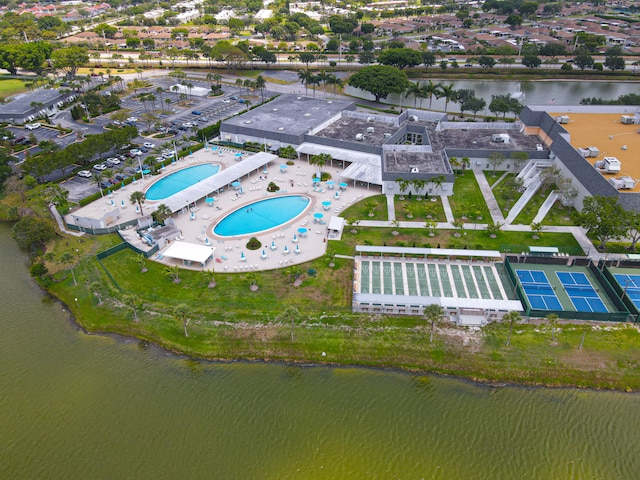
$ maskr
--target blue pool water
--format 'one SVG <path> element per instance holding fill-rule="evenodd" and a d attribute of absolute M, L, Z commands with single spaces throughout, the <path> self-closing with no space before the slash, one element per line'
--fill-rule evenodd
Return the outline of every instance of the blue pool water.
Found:
<path fill-rule="evenodd" d="M 169 197 L 219 172 L 220 166 L 216 164 L 204 164 L 183 169 L 167 176 L 154 183 L 147 191 L 145 195 L 148 200 L 161 200 Z"/>
<path fill-rule="evenodd" d="M 248 205 L 231 213 L 222 219 L 214 228 L 214 234 L 222 236 L 234 236 L 252 234 L 274 228 L 291 220 L 303 212 L 311 201 L 308 197 L 300 195 L 291 195 L 282 197 L 273 198 L 256 202 Z"/>

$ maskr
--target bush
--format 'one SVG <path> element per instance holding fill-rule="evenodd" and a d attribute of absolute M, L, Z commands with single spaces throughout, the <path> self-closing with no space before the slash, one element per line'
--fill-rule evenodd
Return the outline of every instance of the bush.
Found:
<path fill-rule="evenodd" d="M 267 187 L 267 191 L 270 192 L 276 192 L 280 190 L 280 187 L 273 182 L 270 182 L 268 186 Z"/>
<path fill-rule="evenodd" d="M 47 268 L 43 262 L 40 262 L 33 264 L 30 269 L 30 275 L 33 277 L 40 277 L 48 273 L 48 269 Z"/>
<path fill-rule="evenodd" d="M 255 237 L 251 237 L 247 244 L 246 243 L 246 248 L 249 250 L 257 250 L 262 247 L 262 245 L 260 241 Z"/>

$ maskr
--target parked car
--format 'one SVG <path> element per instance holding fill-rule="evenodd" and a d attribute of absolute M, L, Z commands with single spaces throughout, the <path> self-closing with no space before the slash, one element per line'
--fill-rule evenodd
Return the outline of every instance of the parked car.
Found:
<path fill-rule="evenodd" d="M 143 146 L 139 148 L 140 151 L 144 153 L 148 153 L 149 151 L 149 149 Z"/>
<path fill-rule="evenodd" d="M 108 166 L 113 166 L 118 165 L 122 162 L 117 158 L 113 157 L 109 157 L 105 162 Z"/>
<path fill-rule="evenodd" d="M 232 96 L 231 95 L 230 100 L 234 100 L 235 101 L 239 99 L 235 96 Z"/>
<path fill-rule="evenodd" d="M 99 186 L 104 189 L 106 188 L 110 188 L 113 184 L 109 181 L 108 180 L 104 180 L 104 181 L 99 182 Z"/>
<path fill-rule="evenodd" d="M 26 137 L 22 136 L 18 137 L 13 140 L 13 143 L 17 145 L 18 144 L 22 144 L 27 140 Z"/>
<path fill-rule="evenodd" d="M 137 149 L 132 149 L 129 153 L 129 154 L 134 156 L 138 156 L 142 155 L 143 152 L 141 150 Z"/>
<path fill-rule="evenodd" d="M 174 128 L 171 128 L 167 130 L 167 132 L 168 134 L 175 135 L 179 133 L 179 130 L 178 130 Z"/>
<path fill-rule="evenodd" d="M 194 115 L 202 115 L 202 112 L 198 110 L 193 110 L 191 113 Z"/>
<path fill-rule="evenodd" d="M 146 142 L 142 145 L 146 148 L 151 149 L 155 148 L 155 145 L 153 143 L 149 142 Z"/>
<path fill-rule="evenodd" d="M 133 116 L 127 118 L 127 122 L 136 123 L 138 120 L 138 118 Z"/>
<path fill-rule="evenodd" d="M 178 130 L 182 131 L 186 131 L 190 128 L 184 125 L 182 125 L 178 127 Z"/>
<path fill-rule="evenodd" d="M 27 124 L 26 123 L 25 128 L 29 130 L 33 130 L 37 129 L 41 127 L 41 124 L 39 123 L 34 123 L 30 124 Z"/>
<path fill-rule="evenodd" d="M 116 180 L 119 181 L 123 181 L 128 178 L 128 175 L 121 173 L 119 173 L 114 176 L 115 181 Z"/>
<path fill-rule="evenodd" d="M 92 173 L 90 171 L 86 170 L 82 170 L 78 172 L 77 175 L 78 176 L 82 178 L 90 178 L 92 177 Z"/>
<path fill-rule="evenodd" d="M 233 101 L 230 99 L 225 99 L 221 101 L 224 103 L 230 103 Z"/>
<path fill-rule="evenodd" d="M 93 169 L 97 171 L 103 171 L 107 169 L 108 168 L 107 165 L 103 164 L 97 164 L 93 166 Z"/>

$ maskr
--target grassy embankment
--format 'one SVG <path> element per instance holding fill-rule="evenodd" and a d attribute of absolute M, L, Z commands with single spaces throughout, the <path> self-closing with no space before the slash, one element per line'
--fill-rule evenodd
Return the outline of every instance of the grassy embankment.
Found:
<path fill-rule="evenodd" d="M 258 292 L 249 291 L 251 274 L 216 274 L 216 288 L 207 288 L 207 281 L 200 272 L 180 271 L 180 284 L 173 283 L 158 264 L 147 262 L 148 272 L 141 273 L 132 253 L 126 250 L 105 259 L 103 263 L 116 282 L 111 282 L 93 255 L 95 251 L 117 241 L 113 236 L 82 242 L 86 254 L 73 269 L 79 285 L 75 286 L 67 270 L 58 271 L 54 276 L 61 281 L 50 286 L 52 292 L 70 306 L 83 326 L 91 331 L 124 334 L 156 343 L 170 350 L 202 358 L 225 360 L 262 360 L 303 363 L 325 363 L 423 371 L 462 376 L 483 381 L 552 385 L 571 385 L 632 390 L 640 389 L 640 334 L 633 325 L 559 325 L 553 342 L 549 326 L 521 324 L 515 326 L 509 348 L 505 346 L 509 326 L 497 323 L 476 332 L 442 323 L 437 327 L 434 342 L 429 344 L 427 322 L 422 318 L 350 314 L 352 260 L 337 258 L 335 267 L 329 267 L 325 257 L 302 266 L 302 285 L 294 287 L 291 269 L 257 273 Z M 352 250 L 352 246 L 375 232 L 359 229 L 335 248 L 342 251 Z M 172 313 L 173 307 L 183 303 L 189 306 L 188 338 L 184 336 L 183 325 Z M 133 322 L 133 311 L 121 302 L 118 287 L 124 293 L 137 295 L 138 322 Z M 88 284 L 101 282 L 110 291 L 99 298 L 89 293 Z M 296 307 L 292 340 L 291 315 L 283 313 L 291 306 Z M 57 248 L 75 248 L 59 239 Z M 585 335 L 584 347 L 580 350 L 583 331 Z M 395 237 L 387 231 L 387 242 Z M 316 271 L 315 277 L 306 272 L 311 269 Z M 403 230 L 403 242 L 408 239 Z"/>

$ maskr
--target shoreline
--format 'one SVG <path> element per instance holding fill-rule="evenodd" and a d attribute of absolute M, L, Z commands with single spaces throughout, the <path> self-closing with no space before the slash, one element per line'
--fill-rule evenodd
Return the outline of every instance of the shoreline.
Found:
<path fill-rule="evenodd" d="M 59 302 L 65 311 L 69 313 L 69 321 L 76 329 L 89 336 L 102 336 L 114 339 L 119 343 L 142 342 L 155 349 L 160 353 L 178 358 L 213 364 L 227 365 L 236 363 L 293 366 L 304 368 L 329 368 L 364 369 L 392 373 L 417 376 L 424 375 L 453 379 L 478 386 L 489 388 L 522 388 L 526 389 L 535 388 L 570 389 L 601 391 L 614 391 L 626 393 L 638 393 L 640 389 L 633 389 L 620 385 L 602 386 L 587 384 L 549 382 L 519 381 L 500 378 L 495 379 L 478 376 L 470 372 L 466 375 L 460 372 L 455 373 L 442 369 L 435 368 L 431 369 L 385 365 L 368 365 L 363 363 L 319 362 L 311 360 L 305 360 L 245 357 L 221 357 L 209 356 L 205 354 L 187 353 L 155 339 L 119 331 L 101 330 L 91 330 L 79 320 L 78 316 L 64 301 L 48 290 L 40 286 L 36 283 L 45 294 L 55 301 Z M 586 378 L 592 372 L 584 372 Z"/>

